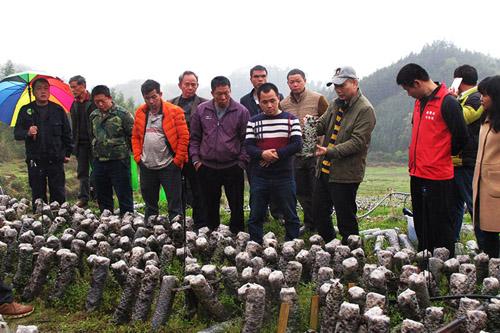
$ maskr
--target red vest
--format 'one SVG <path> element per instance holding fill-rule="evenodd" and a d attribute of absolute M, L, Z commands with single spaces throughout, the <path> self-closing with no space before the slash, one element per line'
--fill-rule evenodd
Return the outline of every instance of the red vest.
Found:
<path fill-rule="evenodd" d="M 448 95 L 448 91 L 445 85 L 441 84 L 440 88 L 432 99 L 428 101 L 422 113 L 420 111 L 420 100 L 416 101 L 414 105 L 412 135 L 409 150 L 409 169 L 410 175 L 426 179 L 435 180 L 448 180 L 454 178 L 454 173 L 451 155 L 451 134 L 442 116 L 441 108 L 444 97 Z"/>

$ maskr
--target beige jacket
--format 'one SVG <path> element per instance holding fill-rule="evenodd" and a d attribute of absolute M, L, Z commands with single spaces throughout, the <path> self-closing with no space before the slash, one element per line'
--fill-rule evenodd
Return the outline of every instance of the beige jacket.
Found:
<path fill-rule="evenodd" d="M 500 206 L 500 133 L 495 132 L 490 126 L 490 124 L 487 119 L 480 129 L 478 151 L 473 181 L 473 218 L 474 224 L 479 223 L 481 230 L 492 232 L 500 232 L 500 216 L 499 218 Z"/>
<path fill-rule="evenodd" d="M 303 127 L 303 119 L 306 115 L 319 116 L 323 115 L 328 107 L 328 102 L 324 96 L 311 90 L 305 89 L 297 98 L 291 94 L 284 99 L 280 102 L 280 107 L 283 111 L 287 111 L 295 116 L 299 119 L 302 129 Z"/>

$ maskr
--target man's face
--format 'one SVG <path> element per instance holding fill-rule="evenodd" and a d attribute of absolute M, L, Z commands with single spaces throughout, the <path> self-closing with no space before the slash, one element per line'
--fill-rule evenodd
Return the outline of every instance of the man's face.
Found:
<path fill-rule="evenodd" d="M 80 98 L 85 93 L 86 89 L 86 85 L 84 84 L 78 84 L 77 81 L 72 81 L 69 83 L 72 94 L 76 98 Z"/>
<path fill-rule="evenodd" d="M 304 92 L 306 81 L 300 74 L 296 74 L 294 75 L 290 75 L 288 78 L 287 82 L 290 89 L 292 93 L 297 94 Z"/>
<path fill-rule="evenodd" d="M 358 83 L 356 80 L 348 79 L 342 84 L 340 85 L 334 85 L 334 88 L 337 95 L 339 99 L 346 101 L 349 101 L 358 94 Z"/>
<path fill-rule="evenodd" d="M 178 85 L 180 89 L 182 92 L 182 97 L 187 99 L 193 97 L 196 93 L 198 86 L 198 82 L 195 76 L 191 74 L 187 75 L 185 75 L 182 80 Z"/>
<path fill-rule="evenodd" d="M 158 112 L 161 108 L 162 102 L 162 92 L 157 92 L 156 89 L 155 89 L 150 92 L 143 95 L 144 100 L 148 108 L 154 112 Z"/>
<path fill-rule="evenodd" d="M 267 82 L 267 72 L 264 70 L 254 70 L 250 78 L 250 80 L 254 88 L 256 89 L 262 85 L 263 84 Z"/>
<path fill-rule="evenodd" d="M 229 86 L 217 86 L 213 92 L 212 90 L 212 95 L 217 106 L 221 108 L 225 108 L 229 106 L 231 90 Z"/>
<path fill-rule="evenodd" d="M 50 95 L 50 88 L 48 83 L 44 82 L 37 82 L 33 89 L 33 93 L 37 102 L 44 104 L 48 102 Z"/>
<path fill-rule="evenodd" d="M 111 97 L 106 96 L 103 94 L 99 94 L 95 96 L 94 96 L 93 100 L 98 109 L 103 112 L 107 112 L 112 106 L 113 105 L 113 101 Z"/>
<path fill-rule="evenodd" d="M 279 108 L 279 98 L 274 90 L 271 89 L 269 92 L 261 92 L 259 96 L 259 104 L 261 109 L 266 115 L 271 116 L 278 114 Z"/>
<path fill-rule="evenodd" d="M 419 80 L 415 80 L 412 86 L 402 85 L 402 88 L 407 92 L 408 96 L 412 97 L 416 99 L 420 99 L 424 97 L 425 97 L 425 91 L 420 81 Z"/>

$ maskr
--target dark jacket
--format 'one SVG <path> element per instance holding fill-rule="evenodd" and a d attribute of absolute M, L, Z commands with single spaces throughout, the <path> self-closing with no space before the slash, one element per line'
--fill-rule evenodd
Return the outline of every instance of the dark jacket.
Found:
<path fill-rule="evenodd" d="M 351 99 L 347 108 L 344 113 L 340 126 L 334 148 L 328 148 L 326 157 L 331 163 L 329 170 L 329 181 L 341 183 L 360 183 L 363 179 L 366 166 L 366 158 L 371 139 L 371 135 L 376 123 L 375 113 L 373 107 L 367 98 L 359 91 L 357 96 Z M 323 147 L 327 147 L 334 129 L 335 121 L 340 106 L 335 102 L 329 104 L 329 106 L 326 112 L 318 119 L 317 130 L 318 135 L 325 135 L 322 144 Z M 325 157 L 321 157 L 318 161 L 317 177 L 320 175 L 322 162 Z"/>
<path fill-rule="evenodd" d="M 237 164 L 244 169 L 249 159 L 244 146 L 244 143 L 247 123 L 249 119 L 249 112 L 244 106 L 231 99 L 230 104 L 226 112 L 219 121 L 218 119 L 213 100 L 208 101 L 199 105 L 196 111 L 191 117 L 189 154 L 193 162 L 200 162 L 209 167 L 217 169 L 227 168 Z"/>
<path fill-rule="evenodd" d="M 243 96 L 240 100 L 240 104 L 244 105 L 249 111 L 250 113 L 250 117 L 252 117 L 262 112 L 259 105 L 256 102 L 253 95 L 255 90 L 256 89 L 252 89 L 249 94 Z M 283 96 L 280 92 L 279 95 L 279 101 L 283 100 Z"/>
<path fill-rule="evenodd" d="M 203 103 L 204 102 L 208 100 L 197 95 L 195 95 L 194 98 L 192 105 L 191 103 L 191 108 L 188 112 L 184 111 L 185 119 L 188 126 L 189 127 L 191 115 L 195 112 L 199 104 Z M 168 101 L 171 103 L 175 105 L 180 106 L 180 102 L 181 96 L 178 96 Z"/>
<path fill-rule="evenodd" d="M 475 165 L 478 147 L 480 126 L 480 118 L 484 108 L 481 107 L 480 94 L 477 90 L 477 86 L 459 96 L 458 100 L 462 107 L 465 121 L 466 121 L 469 137 L 467 143 L 459 155 L 453 157 L 454 166 L 462 166 L 474 168 Z"/>
<path fill-rule="evenodd" d="M 42 126 L 38 107 L 34 101 L 20 108 L 14 131 L 14 136 L 16 140 L 25 140 L 26 156 L 26 161 L 35 160 L 33 161 L 46 160 L 56 162 L 60 162 L 71 155 L 73 148 L 73 144 L 71 134 L 71 130 L 68 118 L 63 108 L 57 104 L 49 101 L 48 108 L 48 116 L 47 120 L 50 126 Z M 31 126 L 37 126 L 39 133 L 35 138 L 28 136 L 28 131 Z M 45 136 L 46 140 L 46 153 L 42 152 L 40 136 Z"/>
<path fill-rule="evenodd" d="M 78 112 L 78 106 L 79 102 L 75 100 L 72 104 L 70 109 L 71 121 L 72 134 L 74 146 L 74 155 L 76 156 L 78 152 L 78 148 L 80 135 L 80 118 Z M 88 119 L 90 115 L 96 108 L 95 104 L 89 99 L 83 101 L 85 113 L 87 118 L 87 138 L 88 136 L 90 123 Z"/>

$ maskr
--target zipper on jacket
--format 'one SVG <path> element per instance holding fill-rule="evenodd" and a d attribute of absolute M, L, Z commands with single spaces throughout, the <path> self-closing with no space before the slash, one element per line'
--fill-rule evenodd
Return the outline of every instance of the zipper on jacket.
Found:
<path fill-rule="evenodd" d="M 415 137 L 414 152 L 414 157 L 413 162 L 414 172 L 416 172 L 416 152 L 417 144 L 418 140 L 419 130 L 421 124 L 423 112 L 424 111 L 425 111 L 425 107 L 424 106 L 424 110 L 418 112 L 420 112 L 420 116 L 419 123 L 417 129 L 417 131 Z"/>

